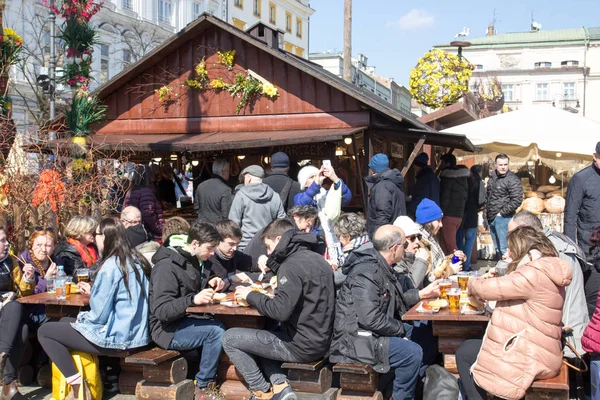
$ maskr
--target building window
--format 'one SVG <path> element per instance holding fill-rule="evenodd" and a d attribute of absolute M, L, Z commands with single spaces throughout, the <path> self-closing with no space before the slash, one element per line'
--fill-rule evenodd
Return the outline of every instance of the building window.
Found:
<path fill-rule="evenodd" d="M 474 65 L 474 69 L 477 70 L 482 70 L 484 69 L 483 66 L 484 65 L 478 64 L 476 65 Z"/>
<path fill-rule="evenodd" d="M 300 38 L 302 38 L 302 19 L 297 17 L 296 20 L 296 36 Z"/>
<path fill-rule="evenodd" d="M 272 24 L 276 24 L 276 5 L 272 3 L 269 3 L 269 22 Z"/>
<path fill-rule="evenodd" d="M 103 83 L 109 80 L 109 45 L 105 44 L 100 44 L 100 53 L 101 57 L 100 62 L 100 82 Z"/>
<path fill-rule="evenodd" d="M 548 87 L 548 83 L 543 83 L 545 84 L 537 84 L 536 87 L 536 101 L 545 101 L 549 100 Z"/>
<path fill-rule="evenodd" d="M 576 86 L 574 82 L 569 82 L 571 83 L 563 83 L 563 88 L 564 100 L 575 100 L 576 98 Z"/>
<path fill-rule="evenodd" d="M 261 16 L 261 12 L 262 4 L 261 0 L 253 0 L 253 13 L 254 15 L 259 17 Z"/>
<path fill-rule="evenodd" d="M 131 66 L 131 52 L 128 50 L 122 50 L 122 59 L 123 69 L 127 68 L 130 64 Z"/>
<path fill-rule="evenodd" d="M 133 10 L 133 0 L 123 0 L 122 5 L 123 9 Z"/>
<path fill-rule="evenodd" d="M 536 62 L 534 65 L 535 68 L 548 68 L 552 67 L 552 63 L 550 62 Z"/>
<path fill-rule="evenodd" d="M 158 0 L 158 16 L 159 22 L 161 22 L 171 24 L 172 8 L 172 4 L 170 0 Z"/>
<path fill-rule="evenodd" d="M 511 85 L 502 85 L 502 93 L 503 91 L 505 101 L 514 101 L 514 85 L 510 84 Z"/>
<path fill-rule="evenodd" d="M 285 28 L 288 33 L 292 33 L 292 14 L 288 12 L 286 12 L 286 24 Z"/>
<path fill-rule="evenodd" d="M 235 0 L 234 2 L 234 6 L 243 10 L 243 0 Z"/>
<path fill-rule="evenodd" d="M 561 67 L 577 67 L 579 64 L 579 62 L 574 60 L 568 60 L 566 61 L 562 61 L 561 63 Z"/>
<path fill-rule="evenodd" d="M 193 12 L 194 18 L 198 18 L 202 12 L 201 9 L 201 4 L 197 2 L 194 2 L 193 5 Z"/>

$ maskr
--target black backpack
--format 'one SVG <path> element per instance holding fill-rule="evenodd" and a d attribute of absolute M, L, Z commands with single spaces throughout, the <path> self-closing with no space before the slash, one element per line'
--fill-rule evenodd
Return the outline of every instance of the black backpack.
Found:
<path fill-rule="evenodd" d="M 444 368 L 439 365 L 432 365 L 427 368 L 423 392 L 423 400 L 455 399 L 458 399 L 459 395 L 459 390 L 458 379 Z"/>

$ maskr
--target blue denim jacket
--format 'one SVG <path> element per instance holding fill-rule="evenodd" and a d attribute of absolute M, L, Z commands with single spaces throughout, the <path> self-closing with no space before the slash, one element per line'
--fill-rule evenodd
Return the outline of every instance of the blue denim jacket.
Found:
<path fill-rule="evenodd" d="M 147 345 L 150 341 L 148 321 L 149 315 L 149 303 L 148 299 L 149 287 L 149 280 L 143 273 L 139 265 L 135 265 L 141 276 L 142 287 L 137 283 L 133 270 L 130 265 L 128 278 L 131 297 L 130 297 L 124 284 L 116 256 L 105 260 L 96 277 L 92 288 L 90 300 L 90 311 L 80 312 L 76 322 L 71 325 L 88 340 L 98 346 L 111 349 L 129 349 Z"/>

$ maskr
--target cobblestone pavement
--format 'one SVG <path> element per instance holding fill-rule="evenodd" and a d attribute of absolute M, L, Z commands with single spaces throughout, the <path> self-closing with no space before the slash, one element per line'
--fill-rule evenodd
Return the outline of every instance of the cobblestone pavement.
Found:
<path fill-rule="evenodd" d="M 19 388 L 20 392 L 25 395 L 28 400 L 52 400 L 52 395 L 50 390 L 42 388 L 38 386 L 24 386 Z M 103 399 L 122 400 L 135 400 L 135 396 L 131 395 L 123 395 L 115 393 L 111 394 L 105 394 Z"/>

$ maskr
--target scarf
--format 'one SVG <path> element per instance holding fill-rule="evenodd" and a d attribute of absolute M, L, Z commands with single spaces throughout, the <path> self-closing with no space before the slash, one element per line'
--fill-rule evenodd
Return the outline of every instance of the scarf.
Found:
<path fill-rule="evenodd" d="M 219 247 L 215 247 L 214 250 L 215 255 L 221 259 L 224 260 L 231 260 L 235 254 L 235 250 L 234 253 L 230 256 L 228 256 L 222 253 L 218 248 Z"/>
<path fill-rule="evenodd" d="M 353 239 L 342 248 L 342 253 L 339 257 L 339 266 L 343 266 L 347 258 L 351 252 L 364 244 L 368 243 L 369 239 L 368 235 L 363 235 L 365 236 L 360 236 Z"/>
<path fill-rule="evenodd" d="M 68 238 L 67 242 L 75 247 L 81 257 L 83 262 L 88 268 L 92 266 L 98 259 L 98 255 L 96 250 L 91 243 L 86 246 L 78 240 L 72 238 Z"/>
<path fill-rule="evenodd" d="M 431 262 L 433 268 L 435 268 L 443 263 L 445 259 L 445 255 L 442 249 L 435 238 L 431 235 L 420 225 L 420 232 L 423 237 L 431 244 L 430 250 L 432 259 Z"/>

